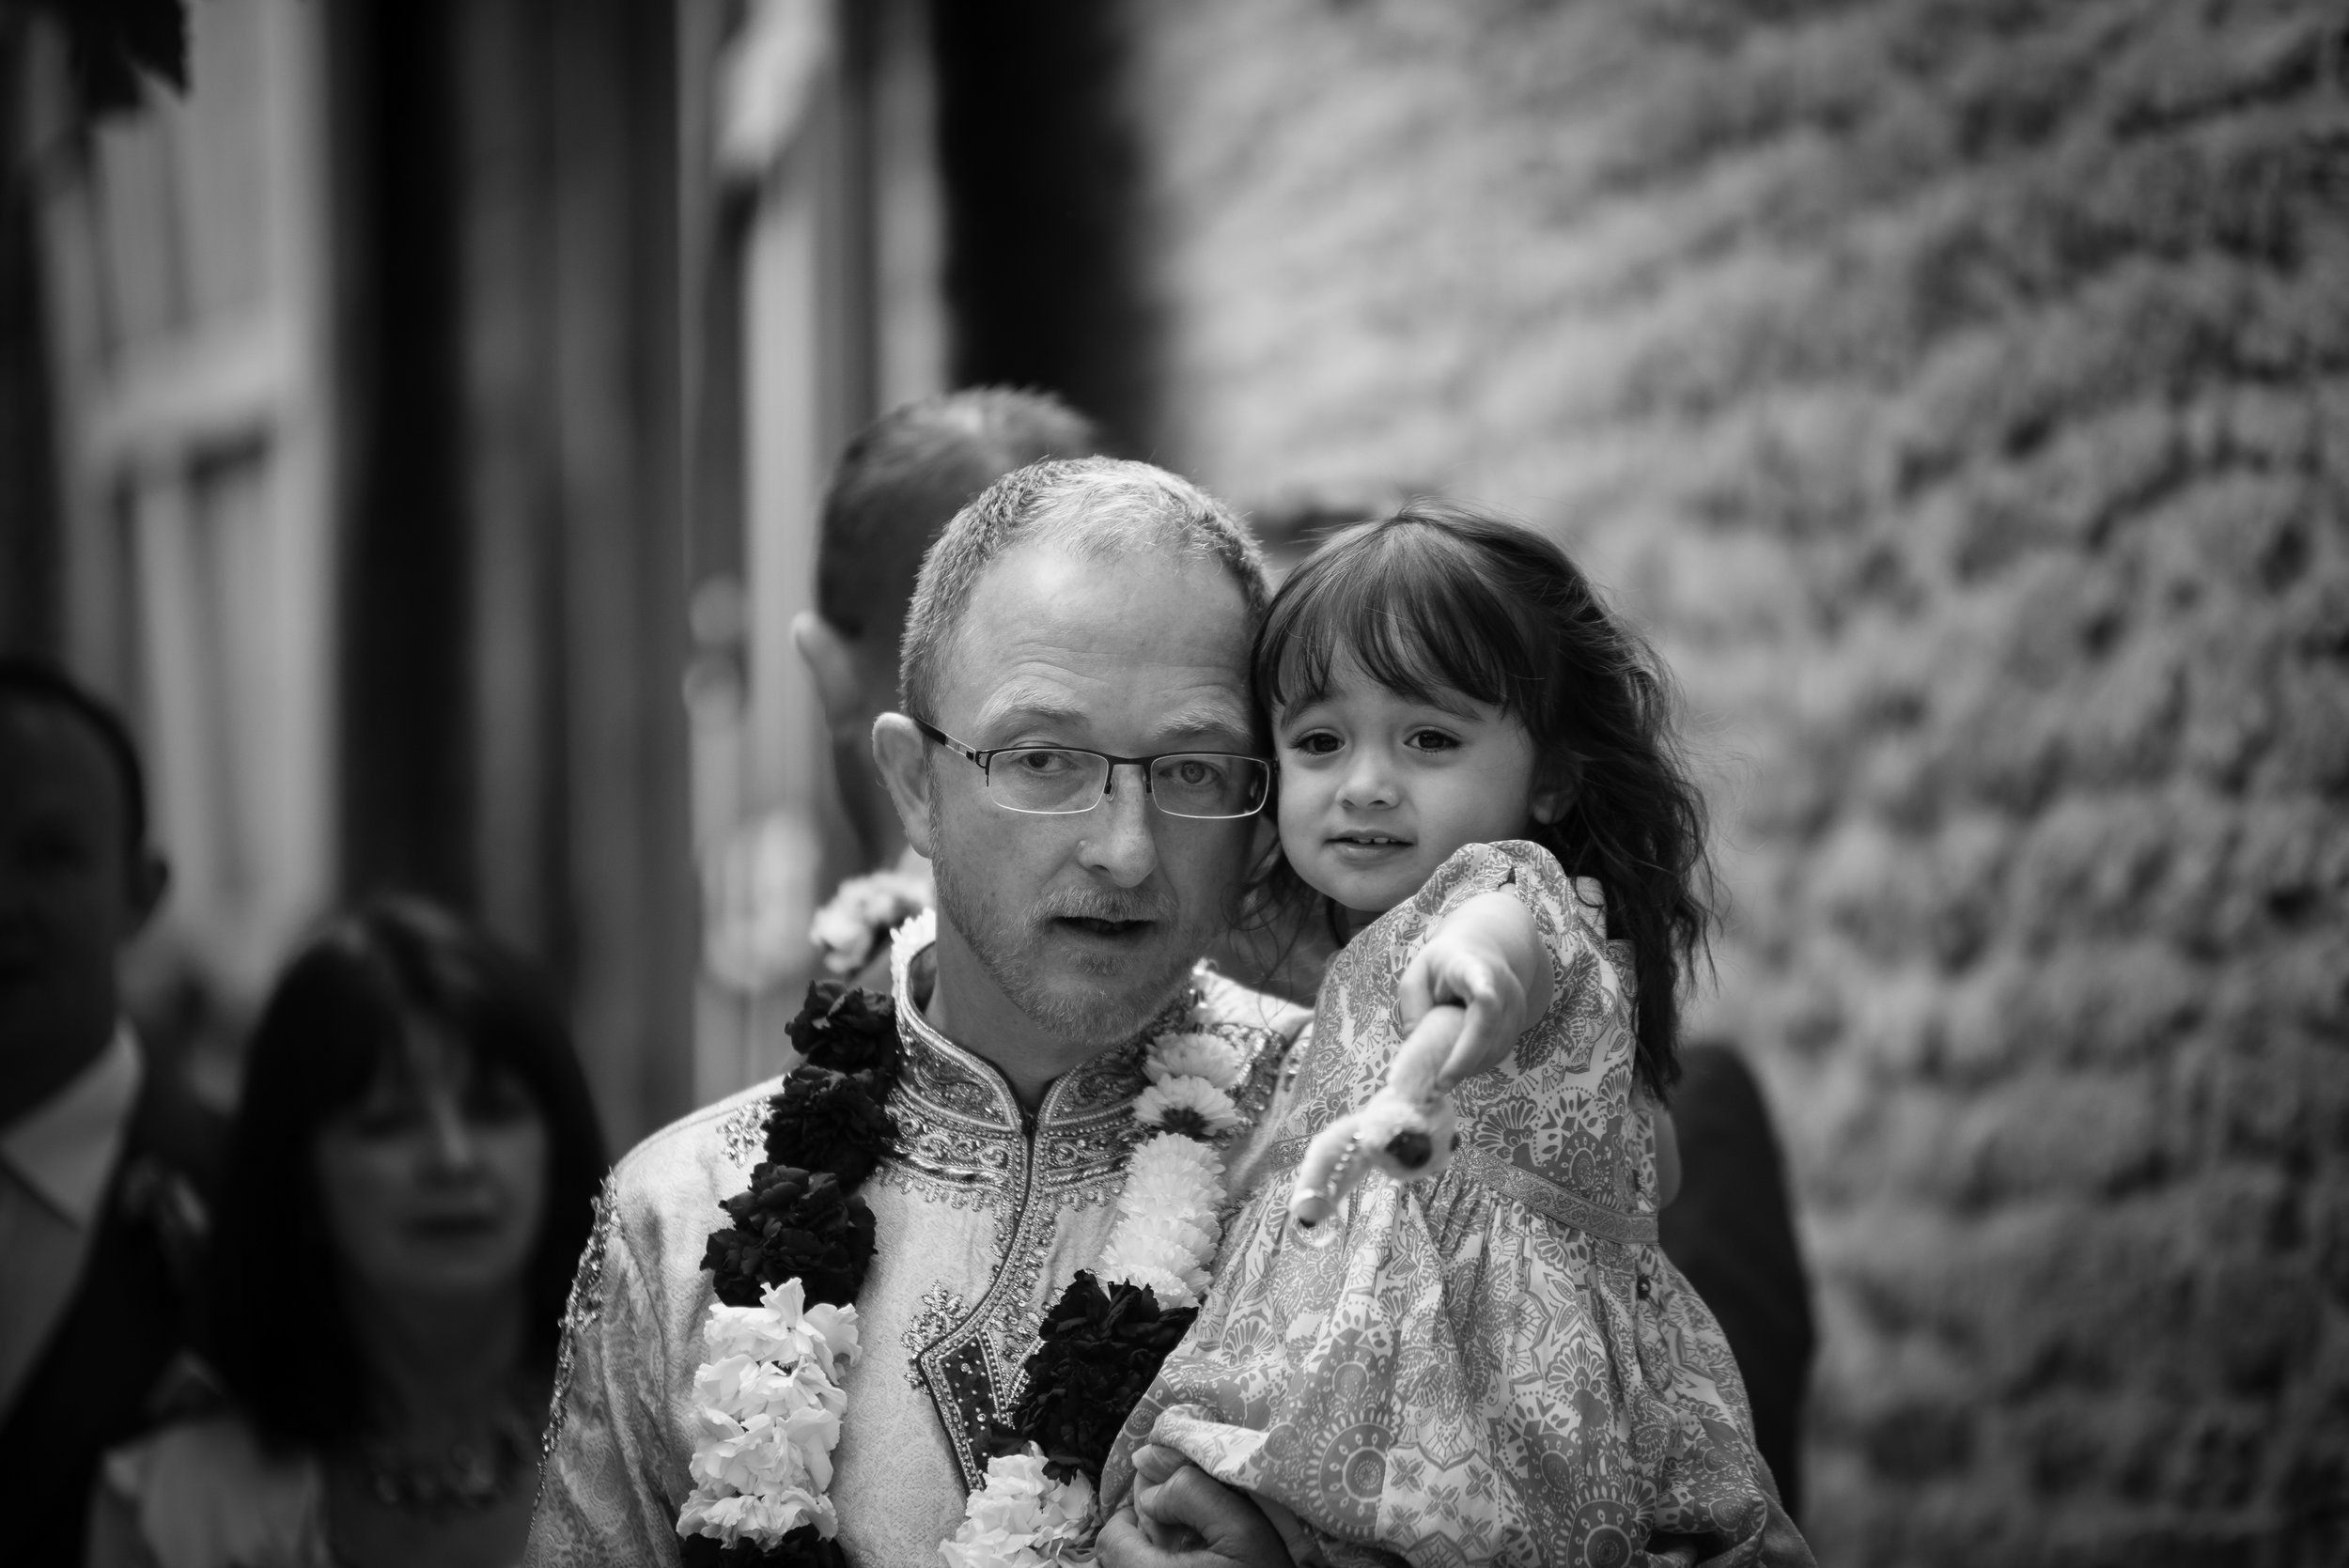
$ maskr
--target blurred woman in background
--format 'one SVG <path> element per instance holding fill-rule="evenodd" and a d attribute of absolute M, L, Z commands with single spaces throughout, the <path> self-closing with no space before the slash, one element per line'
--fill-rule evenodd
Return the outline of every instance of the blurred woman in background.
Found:
<path fill-rule="evenodd" d="M 368 1568 L 375 1564 L 506 1565 L 519 1560 L 526 1537 L 567 1289 L 588 1232 L 604 1157 L 588 1090 L 565 1028 L 532 975 L 481 935 L 428 903 L 387 897 L 336 920 L 294 959 L 272 993 L 251 1045 L 211 1250 L 207 1343 L 226 1405 L 108 1455 L 93 1500 L 90 1561 L 169 1568 Z"/>

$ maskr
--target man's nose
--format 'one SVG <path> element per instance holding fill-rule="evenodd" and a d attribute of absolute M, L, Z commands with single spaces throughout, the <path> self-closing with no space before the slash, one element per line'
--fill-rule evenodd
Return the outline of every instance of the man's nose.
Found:
<path fill-rule="evenodd" d="M 1120 887 L 1137 887 L 1155 871 L 1157 857 L 1155 835 L 1158 814 L 1148 796 L 1146 781 L 1140 768 L 1121 765 L 1113 769 L 1106 796 L 1086 815 L 1085 835 L 1080 848 L 1080 860 L 1088 869 L 1104 875 Z"/>

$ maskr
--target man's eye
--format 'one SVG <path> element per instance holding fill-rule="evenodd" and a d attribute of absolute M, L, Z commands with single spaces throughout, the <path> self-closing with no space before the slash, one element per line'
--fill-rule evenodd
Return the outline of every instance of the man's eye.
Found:
<path fill-rule="evenodd" d="M 1011 766 L 1018 771 L 1038 777 L 1051 777 L 1066 773 L 1077 766 L 1073 753 L 1060 751 L 1037 750 L 1014 753 L 1009 759 Z"/>

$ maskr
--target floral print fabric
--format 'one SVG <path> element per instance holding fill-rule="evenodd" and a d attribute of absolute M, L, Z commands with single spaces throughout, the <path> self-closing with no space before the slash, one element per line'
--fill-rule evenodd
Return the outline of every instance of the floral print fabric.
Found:
<path fill-rule="evenodd" d="M 1103 1482 L 1105 1497 L 1123 1493 L 1131 1446 L 1145 1438 L 1173 1446 L 1221 1480 L 1283 1505 L 1310 1526 L 1330 1561 L 1618 1565 L 1645 1560 L 1660 1536 L 1694 1537 L 1698 1556 L 1758 1560 L 1776 1508 L 1752 1447 L 1746 1394 L 1719 1324 L 1655 1244 L 1656 1183 L 1651 1122 L 1635 1104 L 1628 949 L 1608 946 L 1595 883 L 1573 880 L 1537 846 L 1513 842 L 1462 848 L 1414 898 L 1369 926 L 1333 960 L 1265 1179 L 1234 1219 L 1202 1315 L 1133 1415 Z M 1505 1065 L 1455 1090 L 1462 1145 L 1443 1175 L 1406 1187 L 1373 1178 L 1330 1223 L 1344 1227 L 1325 1249 L 1281 1242 L 1294 1170 L 1314 1132 L 1371 1095 L 1397 1047 L 1394 982 L 1442 915 L 1470 897 L 1497 889 L 1522 899 L 1534 915 L 1552 956 L 1553 1003 Z"/>

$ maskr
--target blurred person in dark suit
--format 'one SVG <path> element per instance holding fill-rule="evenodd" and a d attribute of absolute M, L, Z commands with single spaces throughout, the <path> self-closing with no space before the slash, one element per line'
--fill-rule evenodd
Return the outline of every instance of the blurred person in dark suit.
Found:
<path fill-rule="evenodd" d="M 884 414 L 850 440 L 831 477 L 819 525 L 815 609 L 797 617 L 792 633 L 821 699 L 844 806 L 862 841 L 867 868 L 891 865 L 905 850 L 905 838 L 872 760 L 872 722 L 896 706 L 899 640 L 923 556 L 955 514 L 1004 474 L 1042 459 L 1092 456 L 1101 445 L 1093 423 L 1047 393 L 982 386 L 908 403 Z"/>
<path fill-rule="evenodd" d="M 169 881 L 165 861 L 148 842 L 144 774 L 136 748 L 117 713 L 59 670 L 39 660 L 0 659 L 0 1561 L 46 1564 L 79 1560 L 90 1478 L 101 1451 L 148 1425 L 160 1384 L 187 1343 L 207 1193 L 224 1129 L 173 1075 L 148 1061 L 121 1014 L 117 956 L 155 912 Z"/>
<path fill-rule="evenodd" d="M 1794 1229 L 1781 1152 L 1766 1104 L 1750 1069 L 1735 1048 L 1717 1040 L 1693 1041 L 1681 1051 L 1683 1076 L 1670 1100 L 1682 1155 L 1679 1195 L 1660 1214 L 1661 1246 L 1719 1320 L 1747 1385 L 1759 1451 L 1774 1474 L 1786 1512 L 1798 1520 L 1801 1505 L 1800 1414 L 1815 1343 L 1806 1276 Z"/>

